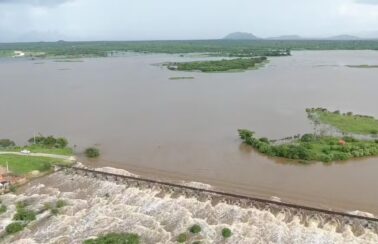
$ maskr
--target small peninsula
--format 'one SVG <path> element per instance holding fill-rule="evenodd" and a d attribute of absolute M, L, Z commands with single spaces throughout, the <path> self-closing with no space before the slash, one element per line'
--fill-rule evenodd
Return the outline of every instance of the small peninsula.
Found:
<path fill-rule="evenodd" d="M 364 157 L 378 156 L 378 122 L 374 117 L 361 115 L 354 115 L 351 112 L 342 114 L 338 111 L 330 112 L 326 109 L 320 108 L 314 108 L 312 109 L 306 109 L 309 118 L 316 123 L 323 123 L 334 127 L 344 134 L 343 136 L 320 134 L 316 133 L 300 135 L 287 138 L 283 141 L 271 140 L 264 138 L 256 138 L 254 132 L 249 130 L 243 129 L 238 130 L 240 137 L 244 143 L 251 146 L 259 152 L 272 157 L 279 157 L 298 161 L 302 163 L 307 163 L 311 161 L 332 162 Z M 362 140 L 354 137 L 355 134 L 369 135 L 371 139 Z"/>

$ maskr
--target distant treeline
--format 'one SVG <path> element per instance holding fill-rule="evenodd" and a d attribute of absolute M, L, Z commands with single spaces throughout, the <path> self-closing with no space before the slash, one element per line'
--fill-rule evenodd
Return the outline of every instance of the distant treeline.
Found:
<path fill-rule="evenodd" d="M 29 56 L 107 56 L 113 52 L 129 52 L 127 51 L 154 53 L 208 53 L 214 55 L 237 57 L 264 56 L 275 56 L 290 55 L 290 50 L 378 50 L 378 41 L 370 40 L 353 40 L 347 41 L 325 40 L 228 40 L 196 40 L 192 41 L 116 41 L 76 42 L 64 42 L 66 41 L 52 42 L 24 43 L 6 43 L 0 44 L 0 56 L 9 55 L 10 51 L 18 50 L 23 51 Z"/>
<path fill-rule="evenodd" d="M 258 64 L 265 62 L 268 59 L 265 57 L 257 57 L 253 58 L 242 58 L 226 60 L 206 61 L 185 62 L 177 63 L 170 63 L 167 68 L 173 70 L 188 71 L 192 71 L 213 72 L 217 72 L 237 70 L 245 70 L 250 69 L 254 67 Z"/>

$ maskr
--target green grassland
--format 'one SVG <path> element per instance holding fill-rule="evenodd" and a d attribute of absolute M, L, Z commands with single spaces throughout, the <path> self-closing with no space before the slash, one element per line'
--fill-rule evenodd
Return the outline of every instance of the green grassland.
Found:
<path fill-rule="evenodd" d="M 354 115 L 351 113 L 341 114 L 339 111 L 331 112 L 326 109 L 322 108 L 314 108 L 312 109 L 308 109 L 306 110 L 308 114 L 310 119 L 326 124 L 330 125 L 338 129 L 343 132 L 358 134 L 369 135 L 378 135 L 378 121 L 374 117 L 362 115 Z"/>
<path fill-rule="evenodd" d="M 250 69 L 255 68 L 265 62 L 267 62 L 267 57 L 255 57 L 253 58 L 242 58 L 225 60 L 207 61 L 184 62 L 176 63 L 172 63 L 168 64 L 168 69 L 174 70 L 185 71 L 190 71 L 213 72 L 237 71 L 242 71 Z"/>
<path fill-rule="evenodd" d="M 37 170 L 41 172 L 45 172 L 49 171 L 54 164 L 65 164 L 64 160 L 54 159 L 46 157 L 25 156 L 15 155 L 0 155 L 0 164 L 2 167 L 6 167 L 8 161 L 8 166 L 10 171 L 15 174 L 20 176 L 29 173 L 29 172 Z"/>
<path fill-rule="evenodd" d="M 18 147 L 20 146 L 5 148 L 1 148 L 0 151 L 19 152 L 23 150 L 28 150 L 33 153 L 41 153 L 52 154 L 69 156 L 73 155 L 73 149 L 69 147 L 61 148 L 50 148 L 38 145 L 29 145 L 31 146 Z"/>

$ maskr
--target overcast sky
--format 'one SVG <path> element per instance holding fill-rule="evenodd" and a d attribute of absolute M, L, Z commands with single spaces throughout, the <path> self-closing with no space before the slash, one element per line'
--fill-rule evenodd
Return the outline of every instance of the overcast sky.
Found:
<path fill-rule="evenodd" d="M 306 37 L 322 37 L 343 34 L 353 34 L 363 36 L 378 35 L 378 0 L 209 0 L 62 0 L 0 0 L 0 42 L 19 41 L 53 41 L 61 39 L 68 40 L 134 40 L 167 39 L 211 39 L 220 38 L 229 33 L 237 31 L 249 32 L 261 37 L 297 34 Z"/>

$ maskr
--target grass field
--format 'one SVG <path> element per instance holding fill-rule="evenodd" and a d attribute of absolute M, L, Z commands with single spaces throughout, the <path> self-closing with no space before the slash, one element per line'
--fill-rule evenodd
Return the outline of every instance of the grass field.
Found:
<path fill-rule="evenodd" d="M 378 121 L 374 117 L 368 116 L 357 115 L 347 114 L 342 114 L 338 112 L 330 112 L 324 109 L 311 109 L 307 111 L 311 119 L 317 119 L 321 123 L 327 124 L 332 126 L 338 129 L 343 132 L 356 133 L 354 134 L 372 135 L 370 134 L 377 135 L 378 133 Z"/>
<path fill-rule="evenodd" d="M 22 156 L 17 155 L 0 155 L 0 164 L 2 167 L 6 167 L 8 161 L 9 170 L 15 174 L 18 175 L 23 175 L 35 170 L 37 170 L 41 172 L 45 172 L 51 169 L 52 165 L 55 164 L 61 164 L 66 163 L 62 160 L 49 158 L 47 157 Z"/>
<path fill-rule="evenodd" d="M 40 153 L 53 154 L 70 156 L 73 155 L 73 149 L 68 147 L 64 148 L 48 148 L 38 145 L 30 145 L 32 146 L 20 147 L 16 147 L 0 149 L 0 151 L 6 151 L 19 152 L 23 150 L 28 150 L 33 153 Z"/>

